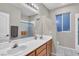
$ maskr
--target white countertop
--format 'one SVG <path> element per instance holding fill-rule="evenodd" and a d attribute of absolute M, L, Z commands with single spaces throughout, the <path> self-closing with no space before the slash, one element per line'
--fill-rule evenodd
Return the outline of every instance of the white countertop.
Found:
<path fill-rule="evenodd" d="M 7 56 L 22 56 L 26 55 L 31 52 L 45 43 L 51 39 L 53 38 L 50 36 L 45 36 L 44 34 L 43 39 L 37 38 L 37 40 L 34 39 L 34 37 L 24 38 L 18 39 L 19 46 L 20 45 L 25 45 L 26 47 L 26 49 L 15 53 L 13 54 L 4 54 Z M 4 49 L 7 51 L 9 49 Z"/>

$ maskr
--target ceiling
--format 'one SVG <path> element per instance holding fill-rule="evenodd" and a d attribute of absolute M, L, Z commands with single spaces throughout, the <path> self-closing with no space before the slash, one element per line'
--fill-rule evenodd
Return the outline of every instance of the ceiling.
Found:
<path fill-rule="evenodd" d="M 37 14 L 38 12 L 32 8 L 28 6 L 23 3 L 24 4 L 20 3 L 14 3 L 9 5 L 12 5 L 20 9 L 22 13 L 22 15 L 29 16 Z"/>
<path fill-rule="evenodd" d="M 42 4 L 46 6 L 44 7 L 46 7 L 50 10 L 61 7 L 71 4 L 69 3 L 44 3 Z"/>

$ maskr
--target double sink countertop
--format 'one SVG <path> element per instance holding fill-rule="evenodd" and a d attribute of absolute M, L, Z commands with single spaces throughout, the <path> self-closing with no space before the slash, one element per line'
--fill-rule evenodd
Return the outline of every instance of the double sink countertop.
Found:
<path fill-rule="evenodd" d="M 37 48 L 44 44 L 51 39 L 53 38 L 50 36 L 43 35 L 43 38 L 41 39 L 38 37 L 35 41 L 35 38 L 33 37 L 25 38 L 17 39 L 18 43 L 17 41 L 18 47 L 14 48 L 11 48 L 11 43 L 8 45 L 10 46 L 4 49 L 3 50 L 2 54 L 1 52 L 0 55 L 5 56 L 24 56 L 31 52 Z M 1 48 L 0 51 L 2 51 Z"/>

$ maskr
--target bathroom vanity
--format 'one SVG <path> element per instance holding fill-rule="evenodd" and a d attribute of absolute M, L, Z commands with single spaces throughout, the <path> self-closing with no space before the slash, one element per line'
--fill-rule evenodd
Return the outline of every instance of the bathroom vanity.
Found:
<path fill-rule="evenodd" d="M 46 36 L 46 35 L 43 35 L 43 38 L 41 40 L 39 36 L 36 40 L 34 37 L 28 37 L 28 38 L 20 38 L 20 39 L 18 39 L 18 47 L 15 48 L 11 48 L 11 45 L 10 44 L 12 44 L 12 43 L 9 43 L 5 49 L 4 48 L 2 53 L 0 52 L 0 55 L 2 55 L 2 56 L 51 56 L 52 53 L 54 52 L 52 51 L 54 47 L 54 45 L 53 45 L 53 41 L 51 36 Z M 0 50 L 0 51 L 2 51 Z M 9 47 L 8 46 L 9 46 Z"/>
<path fill-rule="evenodd" d="M 25 56 L 51 56 L 52 48 L 52 39 L 51 39 L 44 44 L 39 47 L 30 53 Z"/>

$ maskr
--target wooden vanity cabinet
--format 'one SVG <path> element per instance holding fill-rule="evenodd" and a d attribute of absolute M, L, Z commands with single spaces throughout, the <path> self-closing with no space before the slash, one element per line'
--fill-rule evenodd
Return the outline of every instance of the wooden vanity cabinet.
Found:
<path fill-rule="evenodd" d="M 44 44 L 33 51 L 26 56 L 51 56 L 52 50 L 52 39 L 50 40 Z"/>
<path fill-rule="evenodd" d="M 25 56 L 35 56 L 35 51 L 32 52 Z"/>

